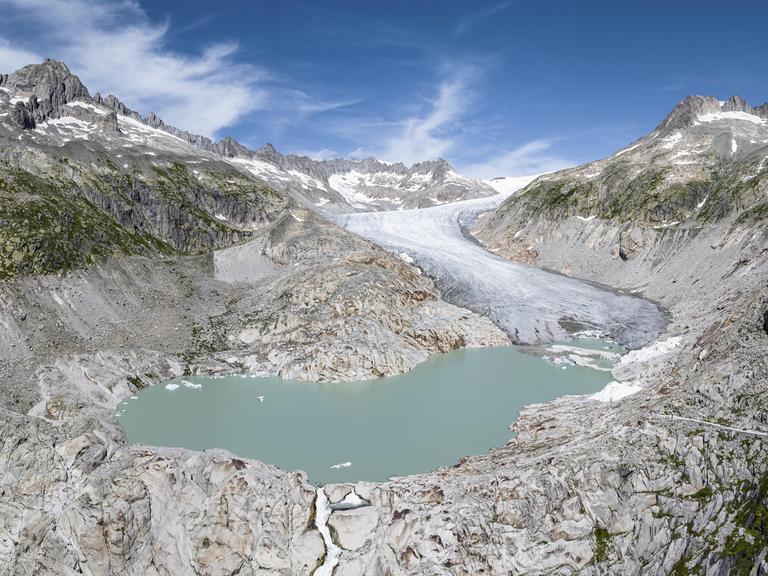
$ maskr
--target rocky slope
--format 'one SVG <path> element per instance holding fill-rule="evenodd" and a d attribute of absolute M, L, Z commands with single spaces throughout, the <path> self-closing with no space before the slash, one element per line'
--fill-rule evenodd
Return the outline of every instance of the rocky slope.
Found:
<path fill-rule="evenodd" d="M 519 194 L 508 200 L 483 222 L 478 233 L 489 245 L 497 246 L 507 254 L 514 250 L 517 259 L 534 261 L 536 257 L 526 230 L 532 230 L 537 220 L 561 222 L 568 218 L 597 219 L 625 224 L 620 250 L 622 258 L 629 259 L 636 253 L 642 230 L 702 228 L 735 215 L 739 224 L 760 226 L 768 213 L 765 175 L 768 170 L 768 104 L 753 108 L 736 95 L 725 102 L 712 97 L 692 96 L 680 102 L 655 130 L 610 157 L 575 168 L 540 177 Z"/>
<path fill-rule="evenodd" d="M 513 453 L 527 461 L 532 444 L 556 464 L 546 473 L 532 472 L 533 491 L 513 480 L 511 524 L 548 540 L 546 547 L 526 538 L 523 547 L 531 563 L 548 562 L 552 571 L 667 574 L 767 574 L 766 525 L 768 466 L 765 444 L 768 428 L 761 406 L 768 391 L 766 283 L 768 279 L 768 240 L 763 215 L 767 183 L 768 130 L 764 106 L 754 109 L 737 97 L 723 103 L 713 98 L 691 97 L 680 103 L 655 131 L 607 159 L 540 178 L 476 224 L 475 234 L 493 250 L 508 257 L 623 288 L 659 301 L 672 313 L 666 343 L 679 342 L 675 352 L 637 365 L 620 366 L 613 374 L 624 380 L 643 382 L 646 389 L 605 413 L 586 404 L 564 399 L 553 406 L 531 408 L 514 426 L 521 431 Z M 539 520 L 552 523 L 542 531 L 526 515 L 542 508 L 548 511 Z M 578 464 L 557 460 L 578 454 Z M 584 445 L 567 448 L 577 437 Z"/>
<path fill-rule="evenodd" d="M 288 197 L 212 154 L 201 155 L 199 150 L 186 142 L 128 117 L 119 117 L 100 106 L 64 64 L 49 61 L 0 78 L 0 280 L 18 275 L 55 273 L 90 264 L 112 255 L 164 255 L 203 252 L 240 241 L 274 220 L 291 202 Z"/>

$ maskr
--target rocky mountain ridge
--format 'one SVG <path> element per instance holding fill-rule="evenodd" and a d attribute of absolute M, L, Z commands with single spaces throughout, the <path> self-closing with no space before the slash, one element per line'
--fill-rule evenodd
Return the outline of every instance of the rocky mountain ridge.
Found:
<path fill-rule="evenodd" d="M 561 221 L 567 218 L 601 219 L 660 228 L 704 225 L 737 215 L 741 220 L 764 221 L 768 213 L 766 194 L 768 166 L 768 104 L 753 108 L 737 95 L 724 102 L 713 97 L 691 96 L 679 103 L 656 129 L 609 157 L 574 168 L 542 176 L 504 203 L 483 221 L 484 237 L 495 245 L 518 246 L 521 259 L 530 246 L 521 231 L 528 223 L 540 219 Z M 631 258 L 633 241 L 629 238 L 621 253 Z"/>
<path fill-rule="evenodd" d="M 30 65 L 8 75 L 0 75 L 0 103 L 4 97 L 12 106 L 10 119 L 22 129 L 33 130 L 46 121 L 72 117 L 117 134 L 121 133 L 121 125 L 130 120 L 171 135 L 199 149 L 234 161 L 257 177 L 288 192 L 306 205 L 326 211 L 352 211 L 423 207 L 458 200 L 494 195 L 495 190 L 483 182 L 463 177 L 444 159 L 423 162 L 407 167 L 400 163 L 385 163 L 372 158 L 362 160 L 342 159 L 318 161 L 305 156 L 281 155 L 270 143 L 255 152 L 228 136 L 218 141 L 168 125 L 153 112 L 144 117 L 129 108 L 115 96 L 91 95 L 85 86 L 63 63 L 49 59 L 39 65 Z"/>

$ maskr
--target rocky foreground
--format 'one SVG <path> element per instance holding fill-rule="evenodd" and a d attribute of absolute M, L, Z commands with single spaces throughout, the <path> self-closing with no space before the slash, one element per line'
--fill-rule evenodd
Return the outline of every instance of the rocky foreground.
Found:
<path fill-rule="evenodd" d="M 325 380 L 372 377 L 406 370 L 433 353 L 458 347 L 506 344 L 509 338 L 485 317 L 442 301 L 432 281 L 412 265 L 300 208 L 295 202 L 182 133 L 166 135 L 110 102 L 119 124 L 89 116 L 86 136 L 65 142 L 57 124 L 69 99 L 85 98 L 76 84 L 54 81 L 33 100 L 5 94 L 0 173 L 5 221 L 17 231 L 2 237 L 0 299 L 0 574 L 254 574 L 313 574 L 336 545 L 341 549 L 335 575 L 767 573 L 768 497 L 764 400 L 768 377 L 766 291 L 768 242 L 759 208 L 766 182 L 752 125 L 729 135 L 701 117 L 730 111 L 763 117 L 708 101 L 683 108 L 641 147 L 601 165 L 538 180 L 479 222 L 475 234 L 498 253 L 658 299 L 670 312 L 671 322 L 657 343 L 630 353 L 613 372 L 617 380 L 640 391 L 612 404 L 578 396 L 529 407 L 513 425 L 518 435 L 504 447 L 434 472 L 380 483 L 325 487 L 332 505 L 351 499 L 366 505 L 332 511 L 327 523 L 333 547 L 324 542 L 317 520 L 318 493 L 304 475 L 214 450 L 201 452 L 129 445 L 112 413 L 123 397 L 184 372 L 213 374 L 246 371 Z M 603 211 L 617 189 L 640 201 L 649 190 L 632 176 L 644 173 L 671 141 L 707 167 L 737 166 L 719 177 L 704 205 L 698 185 L 669 187 L 691 171 L 676 168 L 661 175 L 659 191 L 619 215 Z M 714 199 L 728 208 L 705 220 L 701 211 Z M 673 198 L 674 213 L 656 209 L 664 195 Z M 39 207 L 39 216 L 23 219 L 28 206 Z M 64 267 L 56 252 L 61 245 L 68 251 Z M 52 218 L 61 205 L 66 218 Z"/>

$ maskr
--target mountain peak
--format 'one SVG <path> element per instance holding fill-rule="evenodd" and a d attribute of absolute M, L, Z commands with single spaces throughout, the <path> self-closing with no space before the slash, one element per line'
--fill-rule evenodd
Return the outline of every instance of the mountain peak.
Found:
<path fill-rule="evenodd" d="M 14 72 L 3 78 L 2 87 L 20 97 L 30 97 L 34 95 L 40 101 L 56 98 L 66 98 L 71 99 L 82 98 L 91 99 L 87 89 L 76 75 L 74 75 L 64 63 L 53 59 L 46 59 L 40 64 L 34 64 L 28 65 Z"/>
<path fill-rule="evenodd" d="M 735 94 L 725 101 L 721 101 L 713 96 L 705 96 L 695 95 L 686 97 L 676 105 L 673 109 L 657 127 L 658 131 L 683 129 L 694 126 L 701 115 L 723 112 L 741 112 L 761 117 L 768 118 L 768 103 L 753 108 L 741 97 Z"/>
<path fill-rule="evenodd" d="M 90 102 L 92 99 L 87 89 L 76 75 L 75 76 L 63 62 L 47 59 L 40 64 L 34 64 L 28 65 L 6 76 L 0 76 L 0 86 L 7 91 L 18 98 L 27 99 L 26 110 L 31 126 L 48 118 L 56 118 L 60 117 L 63 106 L 69 102 L 80 100 Z"/>

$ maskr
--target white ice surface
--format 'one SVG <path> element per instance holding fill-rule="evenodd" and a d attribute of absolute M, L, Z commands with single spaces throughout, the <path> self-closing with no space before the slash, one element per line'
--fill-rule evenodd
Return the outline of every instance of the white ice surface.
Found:
<path fill-rule="evenodd" d="M 740 111 L 720 111 L 722 112 L 717 112 L 700 115 L 697 118 L 698 122 L 705 123 L 723 120 L 740 120 L 763 125 L 768 124 L 768 121 L 758 116 Z"/>
<path fill-rule="evenodd" d="M 679 346 L 682 340 L 680 336 L 673 336 L 661 341 L 655 342 L 640 349 L 631 351 L 622 357 L 619 363 L 620 367 L 630 364 L 644 362 L 667 354 Z"/>
<path fill-rule="evenodd" d="M 501 195 L 423 209 L 339 215 L 334 218 L 340 225 L 396 253 L 406 251 L 423 272 L 434 279 L 445 300 L 488 316 L 517 342 L 538 343 L 562 339 L 568 335 L 559 321 L 568 320 L 612 336 L 629 348 L 639 347 L 654 339 L 666 321 L 662 312 L 652 303 L 557 274 L 512 262 L 495 255 L 464 235 L 461 222 L 498 206 L 507 196 Z"/>

